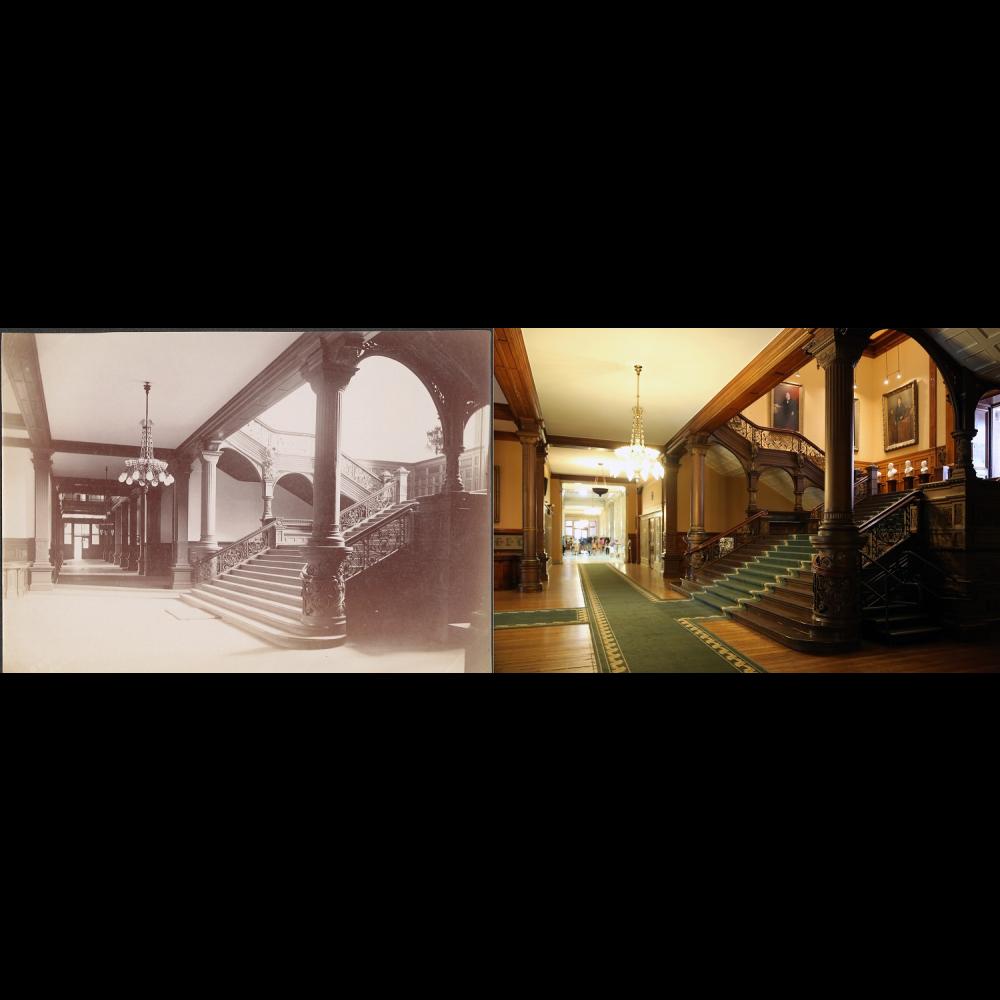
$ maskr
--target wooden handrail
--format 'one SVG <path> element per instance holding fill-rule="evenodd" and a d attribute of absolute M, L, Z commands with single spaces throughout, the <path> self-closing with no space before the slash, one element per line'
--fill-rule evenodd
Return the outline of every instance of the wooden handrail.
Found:
<path fill-rule="evenodd" d="M 872 518 L 869 521 L 865 522 L 864 533 L 868 532 L 879 523 L 904 507 L 923 498 L 923 493 L 919 490 L 915 490 L 911 492 L 903 494 L 899 499 L 880 511 Z"/>
<path fill-rule="evenodd" d="M 769 511 L 765 510 L 761 510 L 756 513 L 739 524 L 723 532 L 719 533 L 692 549 L 688 550 L 687 555 L 692 555 L 709 547 L 715 544 L 719 539 L 733 535 L 741 529 L 754 522 L 764 517 L 769 516 Z"/>

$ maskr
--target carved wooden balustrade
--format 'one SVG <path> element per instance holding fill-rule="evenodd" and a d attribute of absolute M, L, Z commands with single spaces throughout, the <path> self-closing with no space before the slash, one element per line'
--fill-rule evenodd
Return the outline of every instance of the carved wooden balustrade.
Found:
<path fill-rule="evenodd" d="M 825 452 L 803 435 L 797 432 L 759 426 L 741 414 L 736 414 L 726 425 L 758 448 L 766 450 L 788 452 L 801 455 L 821 469 L 825 469 Z"/>
<path fill-rule="evenodd" d="M 413 502 L 402 507 L 388 517 L 370 525 L 351 537 L 349 543 L 351 550 L 345 562 L 345 580 L 348 580 L 381 562 L 412 543 L 414 535 L 414 512 L 420 504 Z"/>
<path fill-rule="evenodd" d="M 758 540 L 768 533 L 768 511 L 762 510 L 734 527 L 716 535 L 686 552 L 684 556 L 685 568 L 685 575 L 688 580 L 694 580 L 697 572 L 705 566 L 732 553 L 748 544 Z"/>
<path fill-rule="evenodd" d="M 250 559 L 275 546 L 282 526 L 280 520 L 272 521 L 241 539 L 215 552 L 207 554 L 201 558 L 191 558 L 192 579 L 195 584 L 206 582 L 240 565 Z"/>
<path fill-rule="evenodd" d="M 375 517 L 398 502 L 399 489 L 397 480 L 393 479 L 383 484 L 363 500 L 348 507 L 341 511 L 340 520 L 341 529 L 345 532 Z"/>

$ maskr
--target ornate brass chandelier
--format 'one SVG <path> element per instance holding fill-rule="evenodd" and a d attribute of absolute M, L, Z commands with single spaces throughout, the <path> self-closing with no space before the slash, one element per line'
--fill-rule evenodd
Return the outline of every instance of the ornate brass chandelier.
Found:
<path fill-rule="evenodd" d="M 118 477 L 120 482 L 146 490 L 150 487 L 155 487 L 161 484 L 168 486 L 174 482 L 174 477 L 166 471 L 169 463 L 155 459 L 152 441 L 152 431 L 153 423 L 149 419 L 149 396 L 151 385 L 148 381 L 143 384 L 146 396 L 146 416 L 141 422 L 140 454 L 138 459 L 125 459 L 127 472 L 122 472 Z"/>
<path fill-rule="evenodd" d="M 647 481 L 651 475 L 656 479 L 663 479 L 664 471 L 659 451 L 645 446 L 643 419 L 643 409 L 640 404 L 639 382 L 642 369 L 642 365 L 635 365 L 637 380 L 636 405 L 633 409 L 632 431 L 630 445 L 616 449 L 615 454 L 619 460 L 612 465 L 613 474 L 634 482 Z"/>

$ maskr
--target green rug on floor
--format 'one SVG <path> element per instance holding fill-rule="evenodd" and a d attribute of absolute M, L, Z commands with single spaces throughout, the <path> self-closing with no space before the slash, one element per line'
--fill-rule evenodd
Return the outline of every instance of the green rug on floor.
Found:
<path fill-rule="evenodd" d="M 576 608 L 574 609 L 549 609 L 525 612 L 494 612 L 494 629 L 522 628 L 558 625 L 566 625 L 587 624 L 588 620 L 586 608 Z"/>
<path fill-rule="evenodd" d="M 743 654 L 738 652 L 699 626 L 699 619 L 706 618 L 705 606 L 693 600 L 664 600 L 656 598 L 610 566 L 593 565 L 579 567 L 595 652 L 601 672 L 672 673 L 765 673 L 764 668 Z"/>

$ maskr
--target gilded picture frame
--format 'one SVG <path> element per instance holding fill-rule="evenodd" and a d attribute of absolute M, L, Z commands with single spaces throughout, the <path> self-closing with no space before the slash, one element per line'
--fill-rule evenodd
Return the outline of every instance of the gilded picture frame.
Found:
<path fill-rule="evenodd" d="M 919 443 L 918 402 L 918 379 L 914 379 L 898 386 L 883 395 L 884 450 L 888 452 L 915 445 Z"/>
<path fill-rule="evenodd" d="M 802 385 L 789 382 L 782 382 L 772 390 L 770 398 L 770 426 L 776 429 L 798 433 L 802 433 L 803 424 L 802 415 L 802 407 L 804 394 Z"/>

